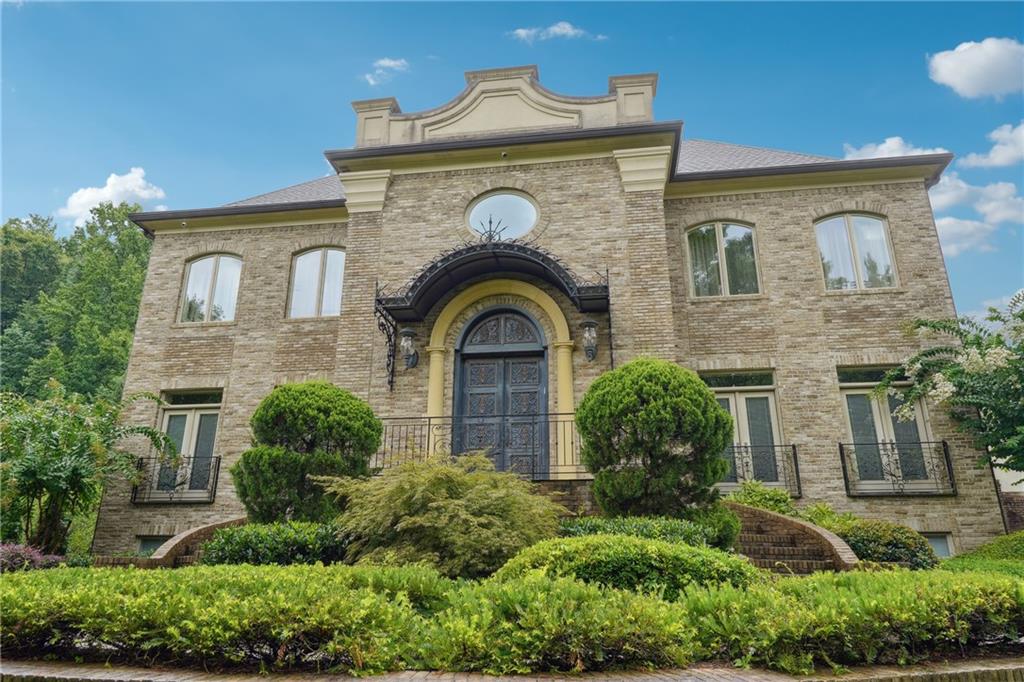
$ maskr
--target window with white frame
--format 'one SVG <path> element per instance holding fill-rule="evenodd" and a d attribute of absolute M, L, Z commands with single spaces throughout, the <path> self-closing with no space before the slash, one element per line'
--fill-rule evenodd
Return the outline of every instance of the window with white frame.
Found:
<path fill-rule="evenodd" d="M 179 320 L 183 322 L 208 322 L 229 321 L 234 319 L 242 262 L 240 258 L 225 254 L 215 254 L 196 259 L 188 263 Z"/>
<path fill-rule="evenodd" d="M 896 286 L 892 252 L 887 227 L 883 220 L 874 216 L 858 214 L 841 214 L 824 219 L 815 224 L 816 236 L 827 290 L 846 290 L 888 288 Z"/>
<path fill-rule="evenodd" d="M 161 427 L 175 447 L 180 458 L 180 465 L 176 467 L 169 463 L 162 464 L 153 482 L 156 491 L 179 494 L 186 491 L 208 491 L 215 468 L 215 445 L 221 407 L 222 393 L 218 391 L 171 393 L 164 396 L 166 405 L 163 410 Z"/>
<path fill-rule="evenodd" d="M 782 443 L 777 410 L 772 372 L 737 372 L 733 373 L 702 374 L 701 378 L 711 387 L 720 406 L 732 415 L 734 422 L 733 447 L 726 450 L 725 456 L 731 467 L 722 483 L 737 483 L 747 480 L 758 480 L 768 484 L 783 484 L 781 453 L 778 446 Z"/>
<path fill-rule="evenodd" d="M 887 368 L 838 368 L 838 374 L 849 440 L 848 448 L 854 460 L 851 474 L 861 483 L 881 482 L 886 484 L 895 478 L 908 484 L 929 480 L 930 475 L 927 460 L 931 453 L 926 450 L 929 431 L 925 406 L 920 400 L 905 408 L 899 396 L 890 393 L 880 397 L 874 394 L 875 388 L 887 372 Z"/>
<path fill-rule="evenodd" d="M 694 296 L 750 295 L 759 293 L 759 285 L 753 227 L 727 222 L 716 222 L 695 227 L 687 232 L 687 241 L 690 264 L 692 292 Z"/>
<path fill-rule="evenodd" d="M 345 264 L 345 252 L 339 248 L 323 247 L 297 254 L 293 259 L 289 308 L 289 318 L 303 318 L 337 316 L 341 313 L 342 292 Z"/>

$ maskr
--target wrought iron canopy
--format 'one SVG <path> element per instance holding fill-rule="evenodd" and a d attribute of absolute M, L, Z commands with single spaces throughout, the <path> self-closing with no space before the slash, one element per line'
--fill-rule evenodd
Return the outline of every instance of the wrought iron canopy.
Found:
<path fill-rule="evenodd" d="M 610 306 L 607 277 L 592 281 L 581 280 L 556 257 L 532 243 L 520 240 L 502 240 L 485 237 L 481 241 L 469 243 L 442 253 L 399 290 L 394 292 L 378 291 L 377 307 L 384 310 L 397 322 L 415 322 L 423 320 L 434 306 L 451 290 L 461 284 L 485 275 L 498 276 L 530 276 L 542 279 L 558 288 L 582 312 L 606 312 Z"/>

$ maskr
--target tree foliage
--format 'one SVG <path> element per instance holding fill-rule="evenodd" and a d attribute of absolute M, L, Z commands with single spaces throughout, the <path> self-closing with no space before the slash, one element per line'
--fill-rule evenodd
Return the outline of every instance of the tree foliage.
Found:
<path fill-rule="evenodd" d="M 717 498 L 716 484 L 726 472 L 727 465 L 721 454 L 732 438 L 732 418 L 718 404 L 713 394 L 695 373 L 670 362 L 652 359 L 637 359 L 602 375 L 588 389 L 577 411 L 576 420 L 582 442 L 581 460 L 594 475 L 593 489 L 596 501 L 608 515 L 683 515 L 688 506 L 708 504 Z"/>
<path fill-rule="evenodd" d="M 57 379 L 71 392 L 115 401 L 120 397 L 150 249 L 149 239 L 128 219 L 128 214 L 141 208 L 137 205 L 104 203 L 93 209 L 90 218 L 65 239 L 56 239 L 52 221 L 35 216 L 7 221 L 3 227 L 2 273 L 4 362 L 0 388 L 35 398 L 45 396 L 50 378 Z"/>
<path fill-rule="evenodd" d="M 77 394 L 70 394 L 59 384 L 51 383 L 47 398 L 34 401 L 9 393 L 0 394 L 0 480 L 5 533 L 25 538 L 27 543 L 47 553 L 62 552 L 73 515 L 97 504 L 105 482 L 116 476 L 134 477 L 136 456 L 123 448 L 125 439 L 142 436 L 161 452 L 171 452 L 173 447 L 166 435 L 148 427 L 122 425 L 121 415 L 129 404 L 140 399 L 158 400 L 151 396 L 136 395 L 118 403 L 100 399 L 90 404 Z"/>
<path fill-rule="evenodd" d="M 894 392 L 902 398 L 902 406 L 895 411 L 899 419 L 912 419 L 911 409 L 918 399 L 930 399 L 946 407 L 959 429 L 971 435 L 977 447 L 986 452 L 985 459 L 995 465 L 1024 473 L 1024 290 L 1020 290 L 1011 299 L 1005 311 L 990 307 L 986 325 L 968 317 L 944 320 L 915 320 L 911 328 L 920 334 L 948 339 L 950 343 L 934 346 L 913 356 L 901 367 L 890 372 L 877 389 L 877 393 Z M 906 388 L 895 387 L 896 382 L 908 378 L 912 384 Z"/>

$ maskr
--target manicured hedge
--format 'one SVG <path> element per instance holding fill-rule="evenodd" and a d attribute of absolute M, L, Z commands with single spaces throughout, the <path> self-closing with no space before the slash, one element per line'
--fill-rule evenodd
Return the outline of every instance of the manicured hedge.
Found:
<path fill-rule="evenodd" d="M 744 558 L 713 549 L 619 535 L 593 535 L 544 541 L 522 551 L 495 574 L 495 579 L 501 581 L 520 577 L 535 569 L 541 569 L 550 577 L 574 576 L 581 581 L 610 587 L 646 592 L 662 592 L 665 599 L 674 600 L 688 588 L 724 583 L 745 586 L 761 578 L 761 573 Z"/>
<path fill-rule="evenodd" d="M 988 559 L 967 555 L 956 557 L 942 561 L 940 567 L 945 570 L 960 572 L 970 571 L 1002 574 L 1015 577 L 1024 580 L 1024 560 L 1014 559 Z"/>
<path fill-rule="evenodd" d="M 616 517 L 612 518 L 589 516 L 564 518 L 560 524 L 559 535 L 563 537 L 578 537 L 602 534 L 626 535 L 636 537 L 682 543 L 695 546 L 709 545 L 708 538 L 710 533 L 703 527 L 685 520 L 665 517 Z"/>
<path fill-rule="evenodd" d="M 819 573 L 807 578 L 788 578 L 772 583 L 755 584 L 744 590 L 727 586 L 705 591 L 691 591 L 679 604 L 687 610 L 707 657 L 803 674 L 822 664 L 830 666 L 879 663 L 909 663 L 939 655 L 963 655 L 965 647 L 1016 641 L 1024 629 L 1024 581 L 988 574 L 898 570 L 874 572 Z"/>
<path fill-rule="evenodd" d="M 216 668 L 339 670 L 363 674 L 399 669 L 485 671 L 497 674 L 679 666 L 698 660 L 732 661 L 803 674 L 818 666 L 911 662 L 936 655 L 959 656 L 985 645 L 1016 643 L 1024 630 L 1024 579 L 975 572 L 909 571 L 853 572 L 755 582 L 742 589 L 727 584 L 707 589 L 692 587 L 675 602 L 531 572 L 515 578 L 477 582 L 451 582 L 427 567 L 295 566 L 202 566 L 172 570 L 59 568 L 6 574 L 0 582 L 0 611 L 5 616 L 0 641 L 6 657 L 46 656 L 62 660 L 86 658 L 124 662 Z"/>
<path fill-rule="evenodd" d="M 290 522 L 273 524 L 252 524 L 218 529 L 210 540 L 203 544 L 201 561 L 205 564 L 249 564 L 258 565 L 275 564 L 279 565 L 323 563 L 328 564 L 342 561 L 345 556 L 346 540 L 335 525 L 306 522 Z"/>

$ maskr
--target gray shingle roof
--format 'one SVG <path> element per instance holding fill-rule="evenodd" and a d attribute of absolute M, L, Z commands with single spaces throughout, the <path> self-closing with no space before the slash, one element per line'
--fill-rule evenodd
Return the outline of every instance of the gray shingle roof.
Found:
<path fill-rule="evenodd" d="M 679 141 L 676 173 L 690 173 L 784 166 L 833 161 L 839 160 L 832 157 L 819 156 L 779 150 L 703 140 L 692 139 Z"/>
<path fill-rule="evenodd" d="M 270 204 L 274 204 L 343 199 L 344 194 L 340 180 L 336 175 L 332 174 L 327 176 L 227 204 L 225 206 L 256 206 Z"/>

